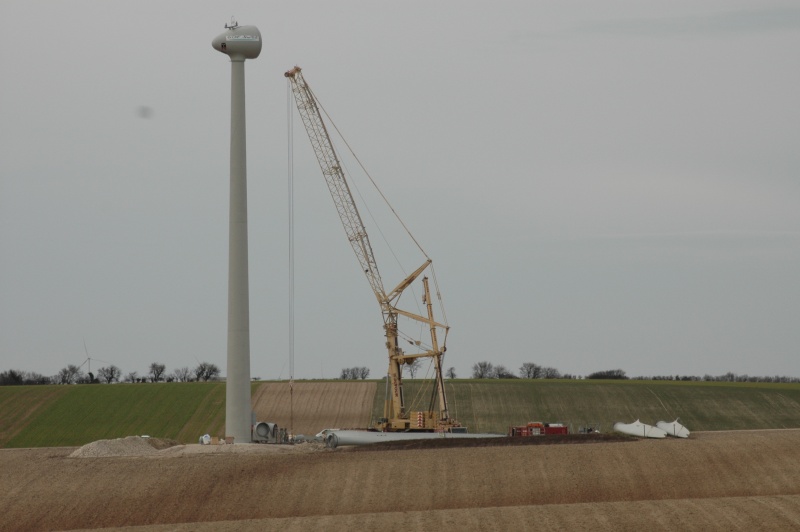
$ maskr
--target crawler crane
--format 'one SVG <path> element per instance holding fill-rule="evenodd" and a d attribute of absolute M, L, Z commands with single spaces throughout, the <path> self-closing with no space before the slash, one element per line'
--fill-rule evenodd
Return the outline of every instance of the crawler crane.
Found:
<path fill-rule="evenodd" d="M 389 361 L 388 376 L 389 389 L 384 408 L 384 417 L 372 428 L 382 431 L 462 432 L 466 430 L 449 416 L 442 371 L 442 360 L 449 326 L 437 322 L 434 318 L 432 301 L 427 275 L 422 280 L 427 316 L 423 316 L 397 308 L 398 300 L 404 291 L 433 263 L 429 257 L 424 263 L 389 292 L 385 290 L 368 236 L 323 119 L 317 99 L 306 82 L 299 67 L 295 67 L 284 74 L 290 82 L 296 105 L 302 120 L 348 239 L 376 297 L 382 313 Z M 428 411 L 406 411 L 403 393 L 402 366 L 423 357 L 432 359 L 435 375 L 435 383 Z M 430 333 L 430 349 L 420 353 L 405 354 L 398 344 L 398 316 L 403 316 L 428 326 Z M 439 329 L 445 332 L 441 347 L 437 335 Z"/>

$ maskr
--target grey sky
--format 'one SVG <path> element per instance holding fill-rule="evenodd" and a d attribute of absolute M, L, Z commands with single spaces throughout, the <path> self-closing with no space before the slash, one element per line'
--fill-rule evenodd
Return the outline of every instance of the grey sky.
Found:
<path fill-rule="evenodd" d="M 62 366 L 84 362 L 84 338 L 92 358 L 142 373 L 156 360 L 173 369 L 206 360 L 225 367 L 230 63 L 209 44 L 231 18 L 260 27 L 264 41 L 261 57 L 246 64 L 249 194 L 252 376 L 288 378 L 287 70 L 297 64 L 356 152 L 435 263 L 451 329 L 446 364 L 465 377 L 479 359 L 517 368 L 527 360 L 576 374 L 622 367 L 629 375 L 726 373 L 800 375 L 800 51 L 800 8 L 793 2 L 750 1 L 606 2 L 229 2 L 46 2 L 5 0 L 0 7 L 5 33 L 0 58 L 0 366 L 54 375 Z M 341 367 L 368 366 L 379 377 L 387 367 L 379 310 L 345 238 L 299 121 L 295 118 L 295 377 L 337 377 Z M 400 281 L 389 260 L 378 259 L 387 286 Z M 408 271 L 422 262 L 402 249 Z"/>

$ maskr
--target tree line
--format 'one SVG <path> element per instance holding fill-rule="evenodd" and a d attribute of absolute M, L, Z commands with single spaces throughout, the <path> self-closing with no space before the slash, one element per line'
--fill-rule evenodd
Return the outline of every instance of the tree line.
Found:
<path fill-rule="evenodd" d="M 344 380 L 349 380 L 366 379 L 371 371 L 366 367 L 353 367 L 351 368 L 342 368 L 339 379 Z M 403 365 L 403 369 L 413 380 L 422 366 L 420 358 L 415 358 Z M 451 378 L 456 378 L 455 367 L 450 367 L 445 374 L 446 377 Z"/>
<path fill-rule="evenodd" d="M 90 372 L 84 372 L 81 366 L 69 365 L 63 368 L 55 375 L 47 377 L 38 373 L 15 370 L 7 370 L 0 373 L 0 386 L 9 385 L 79 384 L 93 384 L 102 383 L 109 384 L 117 382 L 134 383 L 139 383 L 213 381 L 218 379 L 221 373 L 219 367 L 213 363 L 201 362 L 193 368 L 185 367 L 178 368 L 167 374 L 166 365 L 154 361 L 150 365 L 147 373 L 141 375 L 135 371 L 130 372 L 123 376 L 122 371 L 119 367 L 113 364 L 99 368 L 96 373 Z"/>
<path fill-rule="evenodd" d="M 74 384 L 114 383 L 118 382 L 133 383 L 180 382 L 205 382 L 217 380 L 221 373 L 219 367 L 213 363 L 201 362 L 193 368 L 185 367 L 178 368 L 167 374 L 165 364 L 153 362 L 146 373 L 142 374 L 132 371 L 123 376 L 120 368 L 113 364 L 99 368 L 96 374 L 83 371 L 81 366 L 69 365 L 61 369 L 56 375 L 47 376 L 34 372 L 21 371 L 12 369 L 0 372 L 0 386 L 17 385 Z M 628 377 L 623 369 L 602 370 L 582 376 L 567 373 L 563 374 L 556 368 L 528 362 L 522 364 L 515 374 L 502 364 L 495 365 L 487 361 L 482 361 L 473 365 L 471 377 L 477 379 L 622 379 L 664 381 L 742 382 L 783 383 L 800 383 L 800 378 L 777 375 L 773 376 L 755 376 L 730 372 L 715 376 L 708 374 L 702 376 L 684 375 L 664 375 Z M 368 378 L 370 371 L 367 367 L 342 368 L 339 378 L 343 380 L 364 380 Z M 404 365 L 405 372 L 414 379 L 421 365 L 419 359 L 415 359 L 413 364 Z M 449 367 L 444 374 L 449 379 L 458 378 L 454 367 Z"/>
<path fill-rule="evenodd" d="M 503 365 L 495 365 L 487 361 L 482 361 L 474 364 L 472 368 L 472 378 L 481 379 L 514 379 L 518 378 L 529 379 L 567 379 L 580 378 L 571 374 L 563 374 L 556 368 L 547 366 L 543 366 L 530 362 L 523 363 L 516 374 Z"/>
<path fill-rule="evenodd" d="M 478 379 L 592 379 L 615 380 L 663 380 L 717 382 L 755 382 L 778 383 L 800 383 L 800 378 L 783 376 L 750 376 L 746 374 L 741 375 L 730 372 L 716 376 L 706 374 L 701 377 L 686 375 L 644 376 L 628 377 L 625 371 L 621 369 L 612 369 L 593 372 L 584 376 L 567 373 L 561 373 L 557 368 L 541 365 L 531 362 L 523 363 L 515 373 L 502 364 L 494 364 L 488 361 L 481 361 L 473 364 L 471 378 Z M 342 368 L 339 378 L 343 380 L 367 379 L 370 370 L 365 367 L 354 367 L 352 368 Z M 403 366 L 404 372 L 413 379 L 421 367 L 419 358 Z M 449 367 L 445 373 L 445 377 L 451 379 L 457 378 L 455 367 Z"/>
<path fill-rule="evenodd" d="M 342 368 L 341 373 L 339 378 L 342 380 L 357 380 L 359 379 L 364 380 L 368 377 L 370 372 L 369 368 L 365 367 L 353 367 L 349 368 Z"/>
<path fill-rule="evenodd" d="M 724 374 L 715 376 L 708 374 L 702 376 L 682 375 L 648 376 L 637 376 L 632 379 L 639 380 L 694 381 L 713 382 L 750 382 L 773 383 L 800 383 L 800 378 L 779 375 L 771 376 L 754 376 L 746 374 L 738 374 L 730 372 Z"/>
<path fill-rule="evenodd" d="M 630 379 L 623 369 L 612 369 L 593 372 L 584 376 L 569 374 L 562 374 L 558 369 L 529 362 L 522 364 L 516 374 L 512 372 L 503 365 L 494 365 L 487 361 L 481 361 L 472 366 L 472 378 L 481 379 L 590 379 L 623 380 Z M 719 382 L 753 382 L 776 383 L 800 383 L 800 378 L 784 376 L 755 376 L 729 372 L 716 376 L 708 374 L 702 376 L 681 375 L 649 376 L 636 376 L 630 380 L 663 380 L 686 381 Z M 448 377 L 455 378 L 455 374 L 450 375 L 451 368 L 448 372 Z"/>

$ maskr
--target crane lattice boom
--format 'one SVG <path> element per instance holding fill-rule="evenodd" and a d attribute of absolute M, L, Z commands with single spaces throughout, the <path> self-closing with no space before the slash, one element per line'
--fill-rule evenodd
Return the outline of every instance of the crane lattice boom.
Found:
<path fill-rule="evenodd" d="M 370 284 L 379 302 L 385 301 L 386 297 L 383 285 L 366 230 L 346 181 L 342 167 L 333 146 L 316 101 L 299 68 L 295 68 L 285 74 L 290 79 L 298 110 L 307 132 L 329 190 L 349 241 Z"/>
<path fill-rule="evenodd" d="M 423 277 L 424 299 L 427 305 L 427 317 L 396 308 L 394 303 L 402 293 L 432 262 L 428 260 L 387 294 L 382 281 L 368 236 L 321 114 L 319 104 L 305 80 L 298 66 L 285 73 L 290 82 L 297 107 L 348 239 L 368 280 L 382 311 L 389 361 L 388 382 L 391 386 L 384 409 L 384 417 L 376 426 L 383 430 L 449 430 L 460 425 L 449 417 L 442 373 L 442 357 L 446 348 L 439 345 L 436 332 L 437 326 L 447 331 L 449 327 L 434 320 L 431 296 L 427 277 Z M 436 383 L 429 411 L 410 413 L 405 409 L 402 387 L 401 368 L 403 364 L 410 363 L 421 357 L 433 358 Z M 406 355 L 398 344 L 397 320 L 400 315 L 428 325 L 431 338 L 431 349 L 422 353 Z M 434 414 L 433 403 L 438 396 L 438 416 Z"/>

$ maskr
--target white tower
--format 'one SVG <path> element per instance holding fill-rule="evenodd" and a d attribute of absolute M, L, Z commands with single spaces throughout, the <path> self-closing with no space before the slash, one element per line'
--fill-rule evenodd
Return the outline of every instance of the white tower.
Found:
<path fill-rule="evenodd" d="M 239 26 L 233 19 L 230 25 L 225 25 L 227 30 L 212 41 L 213 48 L 229 56 L 231 61 L 231 120 L 229 246 L 227 370 L 226 385 L 226 436 L 233 436 L 235 442 L 251 442 L 250 348 L 247 207 L 246 150 L 244 60 L 257 58 L 262 48 L 260 31 L 254 26 Z"/>

